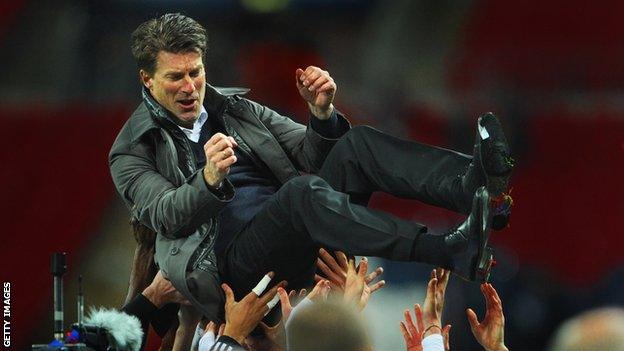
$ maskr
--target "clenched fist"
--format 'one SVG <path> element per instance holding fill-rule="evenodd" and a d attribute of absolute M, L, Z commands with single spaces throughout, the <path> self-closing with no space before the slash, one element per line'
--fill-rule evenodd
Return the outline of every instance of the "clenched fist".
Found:
<path fill-rule="evenodd" d="M 238 146 L 234 138 L 225 135 L 221 133 L 216 133 L 208 140 L 204 146 L 204 151 L 206 158 L 206 164 L 203 171 L 203 175 L 206 182 L 213 187 L 218 187 L 229 172 L 231 167 L 237 160 L 233 150 Z"/>
<path fill-rule="evenodd" d="M 334 108 L 332 104 L 337 87 L 334 81 L 328 72 L 314 66 L 308 66 L 305 70 L 299 69 L 296 70 L 296 85 L 301 96 L 308 104 L 310 110 L 313 115 L 322 120 L 329 119 Z"/>

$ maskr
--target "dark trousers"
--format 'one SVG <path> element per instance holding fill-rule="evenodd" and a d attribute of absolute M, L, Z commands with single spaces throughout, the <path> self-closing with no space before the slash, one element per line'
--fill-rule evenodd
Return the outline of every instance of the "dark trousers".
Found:
<path fill-rule="evenodd" d="M 433 261 L 427 258 L 435 255 L 419 255 L 419 244 L 428 233 L 426 226 L 399 218 L 390 214 L 365 207 L 372 192 L 382 191 L 398 197 L 413 199 L 462 213 L 469 213 L 474 192 L 482 182 L 470 163 L 471 157 L 453 151 L 396 138 L 369 127 L 355 127 L 342 137 L 331 150 L 319 174 L 302 176 L 292 179 L 283 185 L 231 244 L 221 264 L 222 276 L 233 288 L 238 299 L 247 294 L 267 271 L 276 271 L 275 283 L 285 278 L 289 283 L 289 288 L 301 288 L 312 284 L 318 248 L 323 247 L 330 250 L 339 250 L 355 255 L 376 256 L 399 261 Z"/>

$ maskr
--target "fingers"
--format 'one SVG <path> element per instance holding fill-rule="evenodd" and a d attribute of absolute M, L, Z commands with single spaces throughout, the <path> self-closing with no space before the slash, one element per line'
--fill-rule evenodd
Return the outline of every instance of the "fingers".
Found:
<path fill-rule="evenodd" d="M 206 158 L 206 165 L 204 171 L 208 178 L 206 178 L 210 185 L 217 185 L 229 171 L 229 169 L 237 160 L 234 150 L 238 145 L 234 139 L 221 133 L 216 133 L 204 146 L 204 151 Z"/>
<path fill-rule="evenodd" d="M 409 345 L 411 341 L 411 336 L 404 322 L 402 320 L 400 323 L 400 329 L 405 341 L 407 345 Z"/>
<path fill-rule="evenodd" d="M 256 296 L 261 296 L 264 291 L 274 276 L 274 272 L 268 272 L 252 290 L 252 292 L 256 294 Z"/>
<path fill-rule="evenodd" d="M 220 171 L 225 172 L 229 172 L 229 167 L 233 165 L 233 164 L 237 162 L 237 160 L 236 156 L 232 156 L 216 163 L 215 165 Z"/>
<path fill-rule="evenodd" d="M 438 280 L 438 286 L 444 287 L 445 289 L 447 285 L 450 277 L 450 271 L 442 268 L 436 268 L 436 276 Z"/>
<path fill-rule="evenodd" d="M 493 301 L 502 308 L 502 301 L 499 296 L 495 288 L 489 283 L 487 283 L 487 288 L 488 286 L 489 293 Z"/>
<path fill-rule="evenodd" d="M 319 298 L 325 301 L 330 290 L 330 282 L 327 280 L 322 280 L 318 282 L 317 283 L 313 289 L 308 296 L 309 300 L 315 301 L 319 300 Z"/>
<path fill-rule="evenodd" d="M 449 351 L 450 349 L 450 333 L 451 325 L 449 324 L 445 326 L 444 326 L 442 330 L 442 334 L 444 342 L 444 347 L 445 351 Z"/>
<path fill-rule="evenodd" d="M 418 327 L 421 332 L 424 331 L 425 325 L 424 327 L 423 312 L 421 307 L 419 304 L 415 304 L 414 309 Z"/>
<path fill-rule="evenodd" d="M 271 310 L 275 307 L 280 300 L 280 296 L 276 293 L 271 300 L 267 303 L 267 307 Z"/>
<path fill-rule="evenodd" d="M 504 322 L 504 317 L 502 307 L 502 302 L 496 291 L 492 285 L 488 283 L 485 283 L 483 288 L 484 290 L 484 295 L 486 299 L 486 319 L 490 316 L 497 318 L 499 318 Z"/>
<path fill-rule="evenodd" d="M 328 252 L 325 249 L 321 248 L 319 250 L 319 257 L 333 272 L 338 273 L 342 271 L 343 270 L 334 257 Z M 334 252 L 337 254 L 338 256 L 338 252 Z"/>
<path fill-rule="evenodd" d="M 384 281 L 386 280 L 382 280 L 378 282 L 377 282 L 369 287 L 370 291 L 370 293 L 372 293 L 384 287 L 386 282 Z"/>
<path fill-rule="evenodd" d="M 336 291 L 340 291 L 344 290 L 344 280 L 346 280 L 346 277 L 337 281 L 335 275 L 332 279 L 327 279 L 317 274 L 315 274 L 314 280 L 316 284 L 321 281 L 327 280 L 329 281 L 329 285 L 335 289 Z M 317 267 L 320 268 L 318 265 L 318 258 L 317 261 Z"/>
<path fill-rule="evenodd" d="M 299 298 L 303 298 L 307 295 L 307 291 L 304 287 L 304 289 L 301 289 L 299 292 Z"/>
<path fill-rule="evenodd" d="M 294 290 L 289 293 L 291 294 L 286 294 L 286 290 L 285 289 L 281 287 L 277 289 L 277 294 L 279 295 L 280 303 L 281 305 L 282 303 L 282 320 L 287 321 L 289 317 L 290 319 L 290 314 L 292 311 L 292 305 L 290 301 L 290 296 L 293 295 L 294 297 Z"/>
<path fill-rule="evenodd" d="M 218 132 L 219 133 L 216 133 L 208 140 L 204 146 L 205 151 L 208 147 L 220 145 L 222 149 L 223 148 L 225 144 L 226 145 L 230 147 L 237 147 L 238 145 L 234 138 Z"/>
<path fill-rule="evenodd" d="M 206 325 L 205 332 L 209 332 L 213 335 L 217 334 L 216 333 L 216 323 L 215 323 L 211 321 Z"/>
<path fill-rule="evenodd" d="M 429 282 L 427 287 L 427 291 L 426 293 L 427 295 L 425 299 L 426 300 L 429 298 L 435 299 L 435 292 L 437 285 L 437 278 L 431 278 Z"/>
<path fill-rule="evenodd" d="M 412 319 L 411 314 L 409 310 L 405 310 L 404 313 L 404 318 L 406 322 L 408 332 L 413 336 L 420 335 L 419 331 L 416 327 Z"/>
<path fill-rule="evenodd" d="M 234 295 L 232 289 L 225 283 L 224 282 L 221 286 L 224 292 L 226 299 L 226 305 L 231 303 L 235 302 Z"/>
<path fill-rule="evenodd" d="M 371 282 L 379 276 L 381 276 L 383 273 L 383 268 L 381 267 L 377 267 L 375 270 L 366 276 L 365 281 L 367 284 Z"/>
<path fill-rule="evenodd" d="M 214 145 L 205 150 L 205 152 L 207 159 L 214 163 L 216 163 L 227 158 L 231 157 L 235 155 L 234 150 L 234 146 L 230 146 L 225 142 L 221 142 L 216 145 Z"/>
<path fill-rule="evenodd" d="M 333 85 L 335 84 L 333 80 L 333 78 L 331 78 L 327 72 L 319 74 L 316 78 L 310 77 L 311 82 L 308 87 L 308 90 L 312 92 L 315 91 L 320 92 L 322 87 L 327 86 L 326 90 L 330 90 Z"/>
<path fill-rule="evenodd" d="M 316 90 L 319 93 L 335 91 L 337 86 L 331 77 L 329 81 L 325 83 Z"/>
<path fill-rule="evenodd" d="M 368 269 L 368 260 L 366 257 L 362 257 L 359 265 L 358 276 L 364 281 L 365 281 L 365 277 L 367 273 Z"/>
<path fill-rule="evenodd" d="M 347 257 L 344 252 L 340 251 L 335 251 L 336 256 L 337 260 L 338 263 L 341 268 L 342 271 L 346 272 L 348 268 L 348 261 Z"/>
<path fill-rule="evenodd" d="M 340 275 L 329 266 L 326 263 L 326 258 L 317 258 L 317 267 L 325 274 L 326 278 L 330 280 L 335 284 L 340 285 L 344 285 L 344 281 L 346 277 L 345 275 Z M 338 270 L 339 273 L 342 270 Z M 327 255 L 329 255 L 328 252 Z"/>
<path fill-rule="evenodd" d="M 355 266 L 354 259 L 349 259 L 348 262 L 347 276 L 350 272 L 355 271 Z"/>
<path fill-rule="evenodd" d="M 331 77 L 328 72 L 314 66 L 308 66 L 305 71 L 300 71 L 300 69 L 297 70 L 296 73 L 298 84 L 308 88 L 306 89 L 311 92 L 315 91 L 320 92 L 322 91 L 318 88 L 322 88 L 326 91 L 334 89 L 335 91 L 335 82 Z"/>
<path fill-rule="evenodd" d="M 466 311 L 468 320 L 471 327 L 471 329 L 475 330 L 479 325 L 478 319 L 476 314 L 472 309 L 468 308 Z"/>
<path fill-rule="evenodd" d="M 493 302 L 491 297 L 487 289 L 487 287 L 485 283 L 483 284 L 481 284 L 480 288 L 483 295 L 485 299 L 486 311 L 488 311 L 491 309 Z"/>
<path fill-rule="evenodd" d="M 217 338 L 223 335 L 226 325 L 225 323 L 223 324 L 221 324 L 218 331 Z"/>
<path fill-rule="evenodd" d="M 289 314 L 292 307 L 290 300 L 290 295 L 286 293 L 286 291 L 281 287 L 277 289 L 281 305 L 282 313 L 287 319 L 286 313 L 287 314 L 288 313 Z"/>
<path fill-rule="evenodd" d="M 427 288 L 424 304 L 424 309 L 427 311 L 434 311 L 436 308 L 436 296 L 437 278 L 432 278 L 429 282 Z"/>
<path fill-rule="evenodd" d="M 308 66 L 304 72 L 299 76 L 299 80 L 303 86 L 307 87 L 321 75 L 323 71 L 319 68 L 314 66 Z"/>
<path fill-rule="evenodd" d="M 301 77 L 304 72 L 301 68 L 297 68 L 295 74 L 297 88 L 301 89 L 304 87 L 302 83 L 303 83 L 303 80 L 301 78 Z"/>
<path fill-rule="evenodd" d="M 268 305 L 270 301 L 271 302 L 277 294 L 277 290 L 278 288 L 286 286 L 286 281 L 282 281 L 279 283 L 259 298 L 258 302 L 264 305 Z M 274 306 L 276 304 L 278 300 L 275 300 L 275 302 L 271 304 Z"/>
<path fill-rule="evenodd" d="M 326 280 L 324 283 L 324 285 L 322 287 L 319 295 L 322 300 L 325 301 L 326 301 L 329 293 L 331 289 L 330 282 Z"/>
<path fill-rule="evenodd" d="M 208 160 L 210 160 L 215 163 L 221 160 L 234 155 L 234 150 L 238 145 L 233 137 L 227 136 L 221 133 L 217 133 L 207 141 L 204 145 L 204 151 Z"/>

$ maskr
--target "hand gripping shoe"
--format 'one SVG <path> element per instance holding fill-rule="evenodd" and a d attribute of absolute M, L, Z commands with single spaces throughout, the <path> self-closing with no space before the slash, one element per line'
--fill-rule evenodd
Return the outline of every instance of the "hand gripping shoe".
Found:
<path fill-rule="evenodd" d="M 483 186 L 477 189 L 473 198 L 472 209 L 467 219 L 460 225 L 445 235 L 444 242 L 451 256 L 451 271 L 463 279 L 469 281 L 488 282 L 490 271 L 493 264 L 493 250 L 487 246 L 490 231 L 491 215 L 489 203 L 490 197 L 487 189 Z"/>
<path fill-rule="evenodd" d="M 477 133 L 474 154 L 474 163 L 476 167 L 481 167 L 485 180 L 485 184 L 491 198 L 492 220 L 492 229 L 499 230 L 505 228 L 509 222 L 509 218 L 513 201 L 508 190 L 508 183 L 514 164 L 514 160 L 510 155 L 510 151 L 501 124 L 491 111 L 479 117 L 477 125 Z"/>

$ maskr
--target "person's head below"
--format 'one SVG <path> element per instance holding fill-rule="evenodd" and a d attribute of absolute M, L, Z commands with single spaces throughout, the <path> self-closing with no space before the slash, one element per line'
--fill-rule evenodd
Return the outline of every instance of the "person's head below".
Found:
<path fill-rule="evenodd" d="M 559 327 L 548 351 L 624 351 L 624 309 L 615 307 L 590 310 L 583 313 L 565 322 Z"/>
<path fill-rule="evenodd" d="M 137 63 L 142 84 L 148 89 L 155 100 L 174 115 L 180 124 L 191 128 L 194 122 L 199 116 L 204 99 L 206 79 L 203 58 L 207 49 L 207 37 L 206 30 L 197 22 L 191 18 L 177 13 L 169 13 L 141 23 L 132 34 L 132 53 Z"/>
<path fill-rule="evenodd" d="M 291 317 L 287 330 L 287 343 L 290 351 L 331 351 L 335 350 L 348 351 L 368 351 L 372 349 L 368 333 L 359 313 L 353 308 L 340 302 L 329 300 L 325 302 L 318 302 L 303 308 Z"/>

